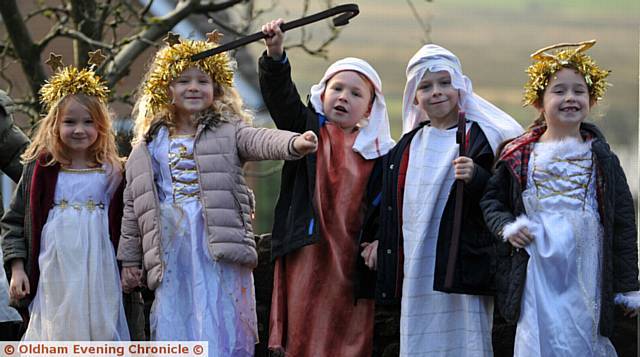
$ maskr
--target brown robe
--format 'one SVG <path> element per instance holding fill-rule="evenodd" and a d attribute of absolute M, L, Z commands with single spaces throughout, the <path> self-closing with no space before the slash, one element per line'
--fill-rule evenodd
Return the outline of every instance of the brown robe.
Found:
<path fill-rule="evenodd" d="M 270 320 L 269 348 L 273 350 L 284 350 L 287 356 L 370 356 L 372 352 L 374 313 L 374 300 L 360 300 L 354 303 L 354 281 L 356 262 L 359 253 L 358 236 L 365 214 L 364 200 L 367 183 L 375 160 L 366 160 L 352 149 L 358 130 L 346 134 L 338 125 L 328 122 L 321 128 L 317 158 L 315 203 L 318 214 L 317 218 L 322 238 L 317 244 L 308 245 L 286 256 L 276 260 Z"/>

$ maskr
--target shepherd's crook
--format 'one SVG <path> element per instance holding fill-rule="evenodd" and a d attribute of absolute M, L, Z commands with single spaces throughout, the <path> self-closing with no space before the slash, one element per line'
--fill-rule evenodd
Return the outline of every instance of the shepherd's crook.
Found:
<path fill-rule="evenodd" d="M 315 22 L 333 16 L 340 15 L 333 19 L 334 26 L 342 26 L 348 24 L 350 19 L 359 14 L 359 9 L 357 4 L 344 4 L 295 20 L 281 24 L 280 27 L 283 32 Z M 267 37 L 263 32 L 257 32 L 209 50 L 196 54 L 191 57 L 192 62 L 220 53 L 254 42 Z"/>
<path fill-rule="evenodd" d="M 448 291 L 453 288 L 453 283 L 455 272 L 456 263 L 459 251 L 459 245 L 461 232 L 464 186 L 464 181 L 459 178 L 456 182 L 456 194 L 455 198 L 453 228 L 445 277 L 445 291 Z M 459 111 L 457 132 L 456 133 L 456 141 L 459 145 L 459 157 L 466 156 L 466 119 L 464 111 Z"/>

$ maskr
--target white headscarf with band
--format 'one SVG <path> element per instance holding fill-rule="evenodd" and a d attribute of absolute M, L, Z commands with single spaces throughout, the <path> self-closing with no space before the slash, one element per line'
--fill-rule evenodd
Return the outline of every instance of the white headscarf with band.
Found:
<path fill-rule="evenodd" d="M 471 80 L 463 74 L 460 61 L 453 53 L 437 45 L 430 44 L 422 47 L 410 60 L 406 70 L 407 82 L 405 88 L 403 100 L 403 134 L 411 131 L 423 121 L 428 119 L 426 113 L 415 104 L 415 96 L 418 85 L 427 71 L 432 72 L 446 71 L 450 74 L 453 87 L 459 90 L 459 108 L 465 112 L 467 119 L 478 123 L 488 140 L 490 145 L 495 153 L 499 145 L 504 141 L 520 135 L 523 131 L 522 127 L 510 116 L 503 111 L 473 92 Z"/>
<path fill-rule="evenodd" d="M 317 113 L 324 115 L 323 109 L 323 105 L 321 97 L 324 92 L 327 81 L 337 73 L 343 71 L 355 71 L 362 74 L 367 77 L 374 86 L 375 92 L 375 97 L 369 117 L 369 122 L 367 126 L 360 129 L 353 146 L 353 150 L 357 152 L 366 159 L 373 159 L 385 155 L 395 144 L 390 135 L 389 120 L 385 101 L 382 91 L 382 84 L 380 78 L 375 70 L 365 61 L 357 58 L 349 57 L 340 60 L 331 65 L 327 70 L 319 83 L 311 87 L 310 94 L 310 100 Z"/>

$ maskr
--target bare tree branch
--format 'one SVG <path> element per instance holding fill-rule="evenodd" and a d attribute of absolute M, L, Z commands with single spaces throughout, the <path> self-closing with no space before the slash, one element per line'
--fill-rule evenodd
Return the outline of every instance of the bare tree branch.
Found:
<path fill-rule="evenodd" d="M 104 42 L 98 41 L 88 37 L 85 33 L 75 30 L 67 28 L 60 28 L 59 32 L 59 36 L 67 37 L 75 40 L 81 43 L 87 44 L 94 48 L 111 49 L 112 45 Z M 78 63 L 79 66 L 86 66 L 86 61 L 83 63 Z M 88 50 L 85 54 L 89 52 Z"/>
<path fill-rule="evenodd" d="M 49 31 L 37 44 L 38 48 L 41 53 L 51 41 L 56 38 L 59 37 L 62 31 L 62 25 L 58 23 L 58 24 L 54 25 Z"/>
<path fill-rule="evenodd" d="M 50 18 L 54 16 L 59 20 L 62 18 L 65 18 L 69 16 L 69 12 L 67 8 L 61 7 L 47 6 L 49 7 L 45 7 L 36 9 L 28 14 L 25 18 L 25 23 L 29 21 L 33 18 L 40 15 L 45 17 Z"/>
<path fill-rule="evenodd" d="M 36 96 L 40 87 L 46 78 L 41 62 L 39 61 L 41 52 L 39 48 L 33 41 L 15 1 L 16 0 L 2 0 L 0 3 L 0 14 L 4 21 L 6 27 L 13 30 L 8 32 L 14 48 L 24 72 L 27 77 L 32 94 Z"/>
<path fill-rule="evenodd" d="M 149 0 L 147 4 L 138 14 L 139 18 L 141 18 L 141 19 L 145 17 L 149 11 L 154 1 L 155 0 Z"/>
<path fill-rule="evenodd" d="M 95 0 L 71 0 L 72 16 L 76 31 L 82 33 L 84 38 L 92 40 L 91 41 L 81 40 L 77 37 L 73 40 L 74 50 L 74 62 L 79 66 L 86 66 L 88 59 L 88 52 L 95 50 L 95 46 L 91 45 L 93 41 L 99 41 L 101 38 L 101 34 L 97 26 L 96 20 L 97 18 L 97 8 Z"/>
<path fill-rule="evenodd" d="M 12 46 L 9 44 L 4 44 L 7 42 L 0 42 L 0 56 L 5 57 L 9 57 L 14 59 L 18 59 L 17 58 Z"/>
<path fill-rule="evenodd" d="M 418 24 L 421 28 L 423 33 L 424 33 L 425 39 L 422 41 L 425 43 L 430 43 L 431 41 L 431 25 L 429 21 L 430 20 L 423 20 L 418 11 L 414 5 L 411 1 L 412 0 L 406 0 L 412 12 L 412 13 Z M 430 2 L 433 0 L 428 0 L 426 1 Z"/>
<path fill-rule="evenodd" d="M 247 2 L 249 0 L 229 0 L 224 2 L 218 3 L 213 2 L 215 1 L 202 1 L 197 4 L 194 10 L 198 13 L 215 12 L 222 11 L 232 7 L 243 2 Z"/>
<path fill-rule="evenodd" d="M 122 47 L 122 48 L 108 64 L 105 71 L 105 79 L 109 87 L 111 87 L 126 74 L 129 66 L 143 51 L 149 47 L 149 43 L 155 42 L 174 27 L 179 22 L 191 13 L 192 13 L 195 7 L 195 0 L 178 2 L 174 10 L 166 15 L 160 18 L 146 29 L 142 31 L 134 40 Z"/>
<path fill-rule="evenodd" d="M 19 62 L 29 85 L 30 93 L 21 98 L 21 111 L 28 114 L 35 123 L 40 108 L 37 98 L 39 89 L 46 79 L 42 56 L 43 52 L 54 39 L 66 38 L 73 41 L 75 66 L 86 66 L 88 50 L 102 49 L 107 56 L 106 60 L 97 70 L 109 87 L 114 88 L 117 82 L 129 73 L 129 68 L 138 57 L 150 47 L 159 45 L 159 40 L 181 21 L 194 14 L 205 15 L 226 33 L 234 37 L 244 36 L 251 28 L 257 16 L 274 9 L 280 0 L 264 1 L 268 7 L 257 9 L 253 0 L 175 0 L 175 7 L 170 11 L 154 17 L 151 12 L 155 0 L 146 0 L 139 6 L 129 0 L 59 0 L 58 4 L 51 6 L 49 1 L 36 0 L 36 9 L 23 18 L 18 9 L 17 0 L 0 0 L 0 13 L 4 21 L 0 25 L 5 27 L 10 43 L 0 44 L 0 79 L 10 87 L 19 83 L 9 69 Z M 326 57 L 327 46 L 336 39 L 339 32 L 333 28 L 329 36 L 319 45 L 309 45 L 312 36 L 304 31 L 300 43 L 289 47 L 298 48 L 311 55 Z M 49 31 L 37 40 L 32 39 L 27 27 L 40 20 L 47 22 Z M 130 93 L 114 93 L 113 100 L 131 105 L 134 100 Z M 241 20 L 235 20 L 228 11 L 237 6 L 240 10 Z M 304 16 L 308 12 L 310 1 L 305 0 Z M 332 0 L 325 0 L 328 7 Z M 43 23 L 38 22 L 38 26 L 42 28 Z M 243 73 L 250 78 L 251 74 Z"/>
<path fill-rule="evenodd" d="M 138 37 L 129 43 L 123 46 L 119 52 L 107 66 L 105 72 L 105 79 L 110 87 L 112 86 L 126 74 L 128 68 L 132 61 L 140 55 L 143 51 L 149 47 L 149 43 L 155 42 L 163 36 L 169 31 L 178 23 L 191 14 L 198 13 L 204 13 L 223 10 L 247 0 L 231 0 L 221 3 L 214 3 L 210 1 L 184 0 L 177 3 L 175 9 L 169 13 L 153 22 L 149 27 L 141 32 Z"/>

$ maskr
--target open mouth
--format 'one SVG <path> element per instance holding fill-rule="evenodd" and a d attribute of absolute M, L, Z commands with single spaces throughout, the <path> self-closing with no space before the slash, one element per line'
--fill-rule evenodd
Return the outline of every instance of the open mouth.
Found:
<path fill-rule="evenodd" d="M 573 106 L 568 106 L 570 107 L 565 107 L 560 109 L 561 112 L 577 112 L 581 109 L 579 107 Z"/>
<path fill-rule="evenodd" d="M 334 110 L 344 113 L 347 113 L 346 107 L 345 109 L 343 106 L 337 106 L 333 108 L 335 109 Z"/>

